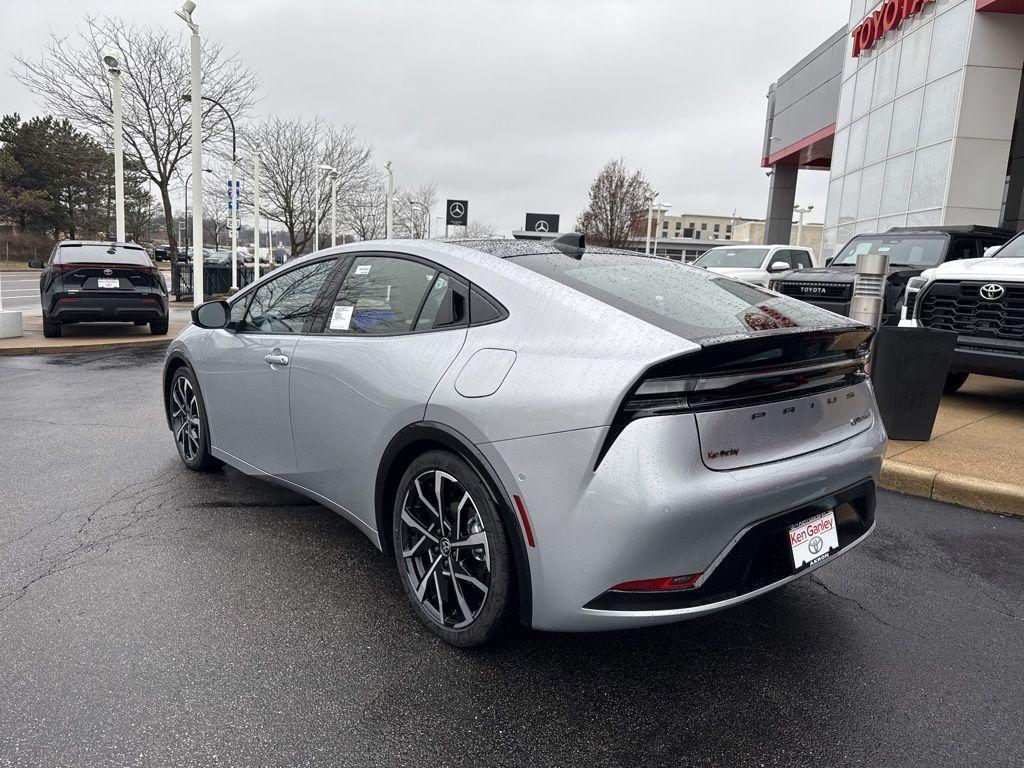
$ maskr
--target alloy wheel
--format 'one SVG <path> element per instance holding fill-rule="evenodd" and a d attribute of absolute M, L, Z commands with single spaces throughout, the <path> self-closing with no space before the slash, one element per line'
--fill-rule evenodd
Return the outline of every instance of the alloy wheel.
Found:
<path fill-rule="evenodd" d="M 463 629 L 474 622 L 485 605 L 491 586 L 491 554 L 483 519 L 472 495 L 455 477 L 435 468 L 422 473 L 414 478 L 403 499 L 399 532 L 399 543 L 406 576 L 414 594 L 424 611 L 435 623 L 450 629 Z"/>
<path fill-rule="evenodd" d="M 185 376 L 179 376 L 174 382 L 172 389 L 172 402 L 171 417 L 175 440 L 182 455 L 188 463 L 195 462 L 199 456 L 201 444 L 201 424 L 198 400 L 191 383 Z"/>

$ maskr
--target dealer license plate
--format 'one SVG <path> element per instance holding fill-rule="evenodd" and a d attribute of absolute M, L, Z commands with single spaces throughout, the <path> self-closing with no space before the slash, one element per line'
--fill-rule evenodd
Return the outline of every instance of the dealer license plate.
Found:
<path fill-rule="evenodd" d="M 809 519 L 791 528 L 789 532 L 789 539 L 792 551 L 794 566 L 797 570 L 806 565 L 812 565 L 828 557 L 831 553 L 839 549 L 839 542 L 834 510 L 830 510 L 825 513 Z"/>
<path fill-rule="evenodd" d="M 103 289 L 120 288 L 120 282 L 118 278 L 98 278 L 97 284 L 99 288 Z"/>

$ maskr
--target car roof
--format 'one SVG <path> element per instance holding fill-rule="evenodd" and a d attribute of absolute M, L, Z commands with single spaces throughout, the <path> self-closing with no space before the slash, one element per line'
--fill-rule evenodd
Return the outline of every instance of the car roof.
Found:
<path fill-rule="evenodd" d="M 1013 237 L 1017 232 L 1003 228 L 978 225 L 952 225 L 947 226 L 903 227 L 894 227 L 881 234 L 935 234 L 946 235 L 951 234 L 968 235 L 991 236 L 1007 238 Z"/>
<path fill-rule="evenodd" d="M 644 254 L 628 250 L 586 245 L 582 248 L 569 244 L 570 238 L 577 238 L 582 241 L 583 237 L 575 234 L 545 241 L 502 239 L 464 239 L 443 241 L 453 245 L 473 250 L 503 259 L 525 256 L 557 254 L 568 252 L 598 254 L 617 254 L 642 258 L 652 258 Z"/>

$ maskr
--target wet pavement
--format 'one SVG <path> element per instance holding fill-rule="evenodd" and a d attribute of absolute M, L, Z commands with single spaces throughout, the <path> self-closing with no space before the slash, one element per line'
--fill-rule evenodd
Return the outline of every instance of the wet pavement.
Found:
<path fill-rule="evenodd" d="M 660 629 L 604 635 L 550 635 L 521 630 L 495 648 L 469 654 L 446 647 L 421 627 L 407 608 L 393 565 L 352 527 L 316 503 L 231 470 L 198 476 L 181 467 L 163 420 L 159 397 L 160 351 L 125 350 L 97 355 L 0 359 L 0 766 L 318 765 L 335 766 L 957 765 L 1024 765 L 1024 521 L 882 492 L 876 536 L 829 568 L 732 612 Z"/>

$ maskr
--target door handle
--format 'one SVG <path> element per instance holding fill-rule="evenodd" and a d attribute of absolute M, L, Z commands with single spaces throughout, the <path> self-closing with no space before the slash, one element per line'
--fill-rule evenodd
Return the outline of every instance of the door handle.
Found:
<path fill-rule="evenodd" d="M 272 367 L 280 366 L 285 368 L 289 363 L 289 356 L 282 354 L 269 354 L 264 357 L 264 361 Z"/>

